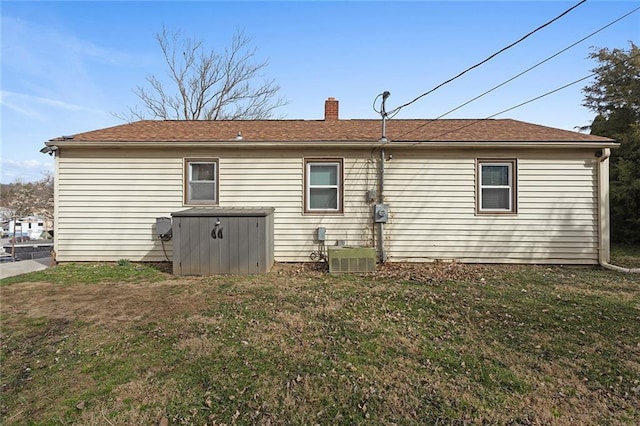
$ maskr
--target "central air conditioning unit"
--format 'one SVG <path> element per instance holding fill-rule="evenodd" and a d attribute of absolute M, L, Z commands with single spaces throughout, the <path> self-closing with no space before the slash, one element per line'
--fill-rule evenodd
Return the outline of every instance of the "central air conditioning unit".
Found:
<path fill-rule="evenodd" d="M 358 247 L 348 247 L 332 246 L 328 248 L 329 273 L 362 273 L 375 272 L 376 268 L 376 251 L 374 248 Z"/>

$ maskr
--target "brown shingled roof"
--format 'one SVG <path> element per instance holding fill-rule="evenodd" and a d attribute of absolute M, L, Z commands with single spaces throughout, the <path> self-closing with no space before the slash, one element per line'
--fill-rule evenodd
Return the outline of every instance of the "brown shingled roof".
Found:
<path fill-rule="evenodd" d="M 233 141 L 240 132 L 244 141 L 261 142 L 296 142 L 331 141 L 374 142 L 381 138 L 381 120 L 356 119 L 352 120 L 247 120 L 221 121 L 168 121 L 145 120 L 73 135 L 73 141 L 102 142 L 198 142 Z M 450 119 L 442 120 L 409 119 L 399 120 L 393 119 L 386 122 L 386 136 L 389 141 L 407 142 L 422 141 L 449 142 L 547 142 L 613 142 L 607 138 L 543 126 L 509 119 Z M 59 142 L 69 137 L 51 139 Z"/>

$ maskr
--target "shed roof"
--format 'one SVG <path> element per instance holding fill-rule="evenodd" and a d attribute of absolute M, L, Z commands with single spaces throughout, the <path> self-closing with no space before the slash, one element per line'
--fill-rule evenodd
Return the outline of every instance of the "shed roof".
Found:
<path fill-rule="evenodd" d="M 236 141 L 240 144 L 244 142 L 337 142 L 345 141 L 356 142 L 374 142 L 380 140 L 382 133 L 381 120 L 362 119 L 332 120 L 246 120 L 212 121 L 156 120 L 145 120 L 53 139 L 50 142 L 68 141 L 79 142 L 111 142 L 115 144 L 130 142 L 221 142 Z M 509 119 L 393 119 L 386 122 L 386 137 L 391 142 L 579 142 L 612 143 L 612 139 Z"/>

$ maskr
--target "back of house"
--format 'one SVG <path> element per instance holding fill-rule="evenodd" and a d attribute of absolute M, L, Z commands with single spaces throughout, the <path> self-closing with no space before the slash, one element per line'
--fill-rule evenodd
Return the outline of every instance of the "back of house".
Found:
<path fill-rule="evenodd" d="M 609 258 L 608 204 L 608 156 L 614 140 L 512 120 L 387 120 L 383 139 L 380 120 L 340 120 L 337 100 L 330 98 L 325 101 L 325 117 L 321 120 L 181 121 L 141 121 L 54 139 L 46 144 L 55 157 L 55 252 L 58 261 L 114 261 L 124 258 L 136 261 L 172 261 L 174 240 L 161 237 L 156 226 L 157 218 L 169 218 L 189 209 L 202 208 L 214 216 L 216 209 L 268 209 L 273 212 L 273 236 L 267 239 L 276 262 L 301 262 L 319 259 L 332 246 L 374 248 L 377 261 L 404 262 L 427 262 L 438 260 L 484 263 L 596 264 Z M 194 240 L 213 235 L 209 228 L 192 232 Z"/>

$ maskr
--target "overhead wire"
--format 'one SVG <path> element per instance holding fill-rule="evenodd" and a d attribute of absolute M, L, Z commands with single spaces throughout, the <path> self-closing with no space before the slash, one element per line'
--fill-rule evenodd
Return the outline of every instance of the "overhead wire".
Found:
<path fill-rule="evenodd" d="M 374 111 L 379 114 L 382 114 L 382 108 L 380 111 L 376 109 L 376 103 L 379 98 L 382 97 L 382 92 L 375 97 L 375 98 L 372 106 Z"/>
<path fill-rule="evenodd" d="M 403 108 L 417 101 L 423 97 L 435 91 L 441 87 L 455 80 L 470 71 L 489 61 L 501 53 L 509 49 L 523 41 L 527 38 L 561 18 L 573 10 L 586 2 L 588 0 L 581 0 L 581 1 L 554 18 L 526 34 L 523 37 L 494 53 L 482 61 L 468 68 L 457 75 L 447 80 L 428 91 L 423 93 L 412 100 L 391 110 L 388 114 L 394 116 Z"/>
<path fill-rule="evenodd" d="M 596 72 L 571 82 L 552 90 L 530 99 L 491 115 L 482 119 L 472 121 L 469 123 L 449 131 L 444 132 L 424 141 L 417 141 L 411 145 L 418 145 L 425 142 L 431 141 L 448 134 L 453 133 L 476 124 L 483 121 L 488 120 L 504 113 L 523 106 L 538 100 L 571 86 L 595 76 L 600 73 Z M 627 62 L 640 56 L 640 52 L 639 54 L 634 55 L 605 67 L 602 69 L 608 69 Z M 416 130 L 418 128 L 406 133 L 403 136 Z M 393 138 L 397 140 L 399 138 Z"/>
<path fill-rule="evenodd" d="M 499 84 L 452 109 L 425 123 L 397 137 L 399 138 L 405 136 L 425 126 L 450 114 L 467 105 L 492 92 L 527 73 L 579 44 L 623 19 L 640 10 L 639 6 L 624 15 L 607 24 L 561 50 L 532 66 L 510 78 Z M 375 99 L 377 100 L 380 95 Z"/>

